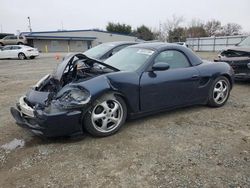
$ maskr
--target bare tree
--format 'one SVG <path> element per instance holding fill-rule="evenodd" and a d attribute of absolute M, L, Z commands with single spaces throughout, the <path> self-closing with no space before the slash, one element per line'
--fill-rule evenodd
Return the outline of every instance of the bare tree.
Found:
<path fill-rule="evenodd" d="M 199 19 L 195 18 L 194 18 L 189 22 L 188 26 L 189 24 L 189 27 L 203 27 L 204 25 L 203 21 Z"/>
<path fill-rule="evenodd" d="M 220 34 L 222 29 L 222 26 L 220 21 L 216 20 L 211 20 L 207 22 L 206 23 L 204 26 L 204 28 L 208 36 L 216 36 Z"/>
<path fill-rule="evenodd" d="M 234 35 L 235 35 L 239 34 L 242 29 L 241 25 L 240 25 L 236 23 L 230 23 L 226 24 L 223 28 L 223 34 L 227 36 Z"/>

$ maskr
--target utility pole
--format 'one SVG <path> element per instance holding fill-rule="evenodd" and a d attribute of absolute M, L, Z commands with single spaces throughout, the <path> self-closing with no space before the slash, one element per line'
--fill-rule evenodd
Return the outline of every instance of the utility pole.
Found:
<path fill-rule="evenodd" d="M 32 32 L 31 23 L 30 17 L 27 17 L 28 21 L 28 25 L 29 24 L 28 26 L 31 33 Z"/>

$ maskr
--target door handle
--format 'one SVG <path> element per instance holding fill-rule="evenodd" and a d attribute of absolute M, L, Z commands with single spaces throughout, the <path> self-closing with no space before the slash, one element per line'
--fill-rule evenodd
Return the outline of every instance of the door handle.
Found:
<path fill-rule="evenodd" d="M 199 79 L 200 76 L 198 75 L 193 75 L 191 78 L 194 80 Z"/>

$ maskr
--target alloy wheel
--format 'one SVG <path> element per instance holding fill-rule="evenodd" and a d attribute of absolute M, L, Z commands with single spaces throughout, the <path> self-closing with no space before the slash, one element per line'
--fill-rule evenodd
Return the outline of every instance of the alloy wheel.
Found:
<path fill-rule="evenodd" d="M 228 83 L 224 80 L 220 80 L 217 82 L 216 83 L 214 87 L 213 94 L 213 98 L 215 103 L 220 104 L 224 103 L 228 96 L 229 92 L 229 87 Z"/>
<path fill-rule="evenodd" d="M 91 115 L 91 119 L 93 126 L 94 124 L 95 129 L 101 132 L 106 133 L 113 131 L 121 122 L 123 117 L 123 109 L 121 104 L 116 100 L 112 99 L 113 100 L 107 100 L 101 103 L 96 105 L 93 110 Z"/>

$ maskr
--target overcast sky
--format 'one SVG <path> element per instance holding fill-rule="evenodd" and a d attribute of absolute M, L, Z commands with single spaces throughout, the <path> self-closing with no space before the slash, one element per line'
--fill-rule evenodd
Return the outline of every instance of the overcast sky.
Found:
<path fill-rule="evenodd" d="M 0 0 L 0 32 L 9 32 L 16 33 L 17 30 L 24 31 L 28 31 L 28 22 L 27 17 L 30 16 L 33 31 L 57 30 L 62 28 L 67 30 L 82 29 L 90 29 L 94 28 L 105 29 L 106 24 L 110 21 L 130 24 L 134 28 L 143 24 L 144 24 L 152 28 L 158 28 L 161 21 L 162 23 L 173 16 L 183 16 L 188 24 L 194 17 L 205 21 L 212 19 L 220 20 L 224 24 L 231 22 L 239 23 L 243 28 L 243 30 L 249 32 L 250 30 L 250 0 L 176 0 L 125 0 L 121 1 L 117 0 L 69 0 L 65 1 L 61 0 L 44 0 L 40 1 L 30 0 Z"/>

